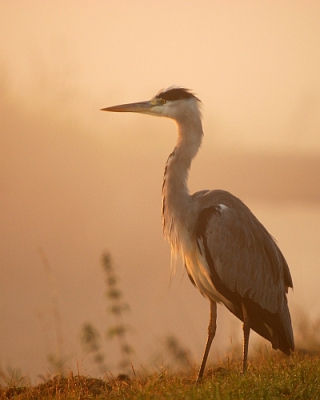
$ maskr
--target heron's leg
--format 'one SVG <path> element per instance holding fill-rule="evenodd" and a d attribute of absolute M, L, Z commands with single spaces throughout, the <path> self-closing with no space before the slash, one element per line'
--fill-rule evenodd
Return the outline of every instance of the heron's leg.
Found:
<path fill-rule="evenodd" d="M 246 308 L 242 302 L 243 318 L 244 316 L 243 331 L 244 336 L 243 343 L 243 374 L 246 372 L 247 366 L 248 349 L 250 332 L 250 323 L 248 315 Z"/>
<path fill-rule="evenodd" d="M 210 349 L 216 330 L 217 308 L 217 304 L 214 300 L 210 300 L 210 317 L 208 329 L 208 335 L 205 349 L 200 369 L 198 375 L 197 381 L 198 383 L 201 379 L 203 375 L 206 363 Z"/>

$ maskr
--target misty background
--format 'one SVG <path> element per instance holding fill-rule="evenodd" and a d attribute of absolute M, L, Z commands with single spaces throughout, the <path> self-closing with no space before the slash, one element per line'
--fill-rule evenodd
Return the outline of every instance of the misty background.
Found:
<path fill-rule="evenodd" d="M 181 267 L 173 277 L 170 271 L 170 248 L 163 240 L 160 214 L 162 174 L 165 162 L 175 143 L 176 135 L 173 121 L 145 116 L 101 113 L 99 109 L 111 105 L 150 99 L 162 88 L 174 84 L 192 89 L 203 102 L 204 143 L 191 169 L 190 190 L 221 188 L 230 191 L 244 201 L 277 240 L 289 264 L 294 282 L 294 291 L 288 294 L 294 328 L 301 311 L 313 319 L 319 318 L 320 202 L 320 4 L 315 1 L 203 1 L 199 3 L 181 1 L 54 1 L 1 1 L 0 30 L 0 183 L 1 187 L 0 218 L 0 366 L 20 369 L 32 378 L 50 372 L 47 356 L 61 351 L 68 368 L 85 373 L 92 372 L 92 365 L 80 347 L 80 331 L 84 322 L 91 322 L 104 333 L 111 322 L 108 312 L 100 257 L 105 249 L 112 254 L 125 300 L 132 309 L 126 320 L 134 329 L 129 339 L 135 351 L 132 361 L 136 368 L 152 365 L 152 355 L 158 352 L 164 337 L 172 333 L 190 350 L 192 363 L 200 363 L 209 315 L 209 304 L 190 283 Z M 218 330 L 211 352 L 212 358 L 223 357 L 226 350 L 241 344 L 241 322 L 219 306 Z M 119 356 L 115 343 L 108 343 L 105 349 L 109 366 L 116 365 Z M 59 310 L 59 344 L 57 338 L 54 303 Z"/>

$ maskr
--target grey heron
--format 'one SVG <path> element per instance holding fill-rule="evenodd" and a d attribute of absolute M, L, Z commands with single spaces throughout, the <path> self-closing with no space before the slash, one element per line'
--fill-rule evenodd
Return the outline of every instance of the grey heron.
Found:
<path fill-rule="evenodd" d="M 177 144 L 166 162 L 162 190 L 162 219 L 164 236 L 170 243 L 172 252 L 181 256 L 191 281 L 210 302 L 210 316 L 207 340 L 200 369 L 198 375 L 198 382 L 202 378 L 210 348 L 216 331 L 217 303 L 222 303 L 238 318 L 243 322 L 243 374 L 247 368 L 248 347 L 251 328 L 264 338 L 271 342 L 273 349 L 279 349 L 287 355 L 294 350 L 294 340 L 287 298 L 288 288 L 293 286 L 290 270 L 282 253 L 271 235 L 242 201 L 227 191 L 221 190 L 203 190 L 190 195 L 187 183 L 190 166 L 200 147 L 203 135 L 200 106 L 201 102 L 190 90 L 179 87 L 170 87 L 161 91 L 149 101 L 106 107 L 102 111 L 121 112 L 132 112 L 167 117 L 175 120 L 178 130 Z"/>

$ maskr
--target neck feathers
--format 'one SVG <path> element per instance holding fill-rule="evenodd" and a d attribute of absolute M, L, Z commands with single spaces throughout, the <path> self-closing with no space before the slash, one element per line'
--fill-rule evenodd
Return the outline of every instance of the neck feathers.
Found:
<path fill-rule="evenodd" d="M 201 145 L 203 135 L 201 122 L 199 113 L 194 116 L 191 112 L 188 116 L 183 118 L 183 122 L 177 120 L 178 128 L 178 138 L 176 146 L 167 161 L 164 174 L 162 192 L 162 212 L 163 232 L 166 239 L 170 242 L 173 253 L 183 253 L 181 246 L 188 239 L 189 225 L 192 220 L 192 210 L 187 182 L 188 180 L 188 175 L 192 160 L 196 155 Z"/>

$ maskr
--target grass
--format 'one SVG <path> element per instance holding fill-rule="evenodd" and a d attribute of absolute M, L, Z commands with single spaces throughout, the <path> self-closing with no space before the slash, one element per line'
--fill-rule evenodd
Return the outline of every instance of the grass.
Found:
<path fill-rule="evenodd" d="M 10 385 L 0 388 L 0 399 L 17 399 L 21 400 L 40 399 L 78 400 L 101 399 L 173 399 L 177 400 L 200 399 L 217 399 L 221 400 L 234 399 L 320 399 L 320 357 L 300 354 L 295 354 L 291 357 L 283 357 L 274 353 L 271 357 L 257 356 L 255 360 L 250 363 L 248 371 L 245 375 L 240 375 L 241 365 L 236 361 L 225 363 L 208 370 L 203 380 L 200 384 L 195 383 L 196 371 L 189 374 L 171 374 L 165 371 L 146 376 L 135 373 L 131 378 L 125 375 L 121 375 L 117 378 L 110 376 L 103 380 L 79 376 L 74 376 L 71 372 L 68 377 L 57 376 L 53 379 L 34 387 L 17 387 Z"/>

